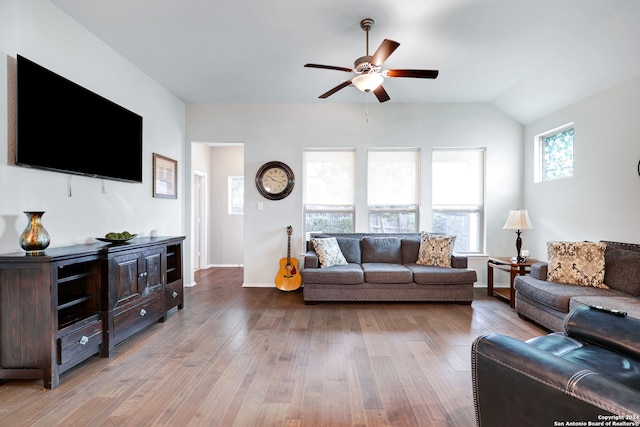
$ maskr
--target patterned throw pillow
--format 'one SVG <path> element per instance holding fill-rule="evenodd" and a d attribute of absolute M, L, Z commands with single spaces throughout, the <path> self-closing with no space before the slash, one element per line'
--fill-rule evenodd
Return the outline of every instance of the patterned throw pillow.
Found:
<path fill-rule="evenodd" d="M 318 256 L 321 268 L 325 268 L 337 265 L 346 265 L 348 264 L 342 253 L 335 237 L 329 238 L 312 238 L 311 241 Z"/>
<path fill-rule="evenodd" d="M 548 271 L 547 280 L 551 282 L 571 284 L 609 289 L 604 283 L 605 269 L 605 253 L 606 243 L 582 242 L 552 242 L 547 242 L 548 258 Z"/>
<path fill-rule="evenodd" d="M 455 242 L 456 236 L 451 236 L 422 232 L 417 264 L 431 266 L 436 266 L 440 267 L 451 268 L 451 258 Z"/>

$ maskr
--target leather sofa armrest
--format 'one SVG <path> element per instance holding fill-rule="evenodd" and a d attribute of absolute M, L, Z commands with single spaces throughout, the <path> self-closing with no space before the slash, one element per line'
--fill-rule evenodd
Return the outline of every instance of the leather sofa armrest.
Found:
<path fill-rule="evenodd" d="M 473 392 L 477 426 L 512 425 L 553 426 L 555 421 L 601 421 L 603 415 L 640 415 L 640 402 L 637 391 L 603 375 L 599 375 L 583 366 L 567 360 L 511 337 L 495 334 L 488 334 L 475 339 L 472 348 L 472 368 Z"/>
<path fill-rule="evenodd" d="M 317 255 L 315 251 L 307 251 L 304 257 L 304 268 L 319 268 L 319 261 Z"/>
<path fill-rule="evenodd" d="M 468 259 L 466 256 L 457 254 L 452 254 L 451 259 L 451 267 L 453 268 L 457 268 L 466 269 L 468 266 Z"/>
<path fill-rule="evenodd" d="M 580 306 L 574 310 L 565 318 L 564 325 L 565 332 L 568 336 L 607 348 L 635 359 L 640 359 L 640 319 L 629 317 L 625 317 L 608 312 L 593 309 L 588 306 Z"/>
<path fill-rule="evenodd" d="M 548 267 L 548 263 L 544 262 L 540 262 L 542 263 L 536 263 L 531 266 L 530 276 L 540 280 L 542 280 L 546 281 L 547 279 Z"/>

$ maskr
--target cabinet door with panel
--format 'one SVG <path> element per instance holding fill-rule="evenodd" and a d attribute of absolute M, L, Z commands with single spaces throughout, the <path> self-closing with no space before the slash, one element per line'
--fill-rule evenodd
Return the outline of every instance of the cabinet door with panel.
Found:
<path fill-rule="evenodd" d="M 157 247 L 143 250 L 125 251 L 113 255 L 109 262 L 110 310 L 113 315 L 111 330 L 110 348 L 143 329 L 150 324 L 163 319 L 165 315 L 164 304 L 165 251 L 165 247 Z"/>

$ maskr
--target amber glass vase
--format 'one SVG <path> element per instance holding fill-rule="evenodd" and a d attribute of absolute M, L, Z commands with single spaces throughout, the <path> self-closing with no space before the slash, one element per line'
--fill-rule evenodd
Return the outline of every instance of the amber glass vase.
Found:
<path fill-rule="evenodd" d="M 49 245 L 50 243 L 50 236 L 42 224 L 41 219 L 45 212 L 26 211 L 24 212 L 27 216 L 28 220 L 27 226 L 20 236 L 20 245 L 28 254 L 33 255 L 42 254 Z"/>

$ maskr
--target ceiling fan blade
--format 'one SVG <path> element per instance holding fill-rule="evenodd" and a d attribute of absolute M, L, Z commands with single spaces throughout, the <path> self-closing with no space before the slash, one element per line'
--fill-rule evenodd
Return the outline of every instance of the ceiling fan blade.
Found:
<path fill-rule="evenodd" d="M 397 48 L 401 44 L 391 40 L 385 38 L 374 54 L 371 59 L 370 63 L 374 65 L 382 65 L 386 60 Z"/>
<path fill-rule="evenodd" d="M 434 79 L 438 77 L 439 71 L 437 70 L 427 70 L 405 69 L 396 69 L 394 70 L 388 70 L 383 73 L 388 77 L 398 77 L 421 78 L 427 78 Z"/>
<path fill-rule="evenodd" d="M 390 98 L 388 94 L 381 84 L 373 91 L 379 102 L 382 103 L 387 101 L 391 99 Z"/>
<path fill-rule="evenodd" d="M 350 85 L 351 83 L 351 79 L 347 81 L 342 83 L 333 88 L 318 97 L 323 99 L 328 97 L 335 93 L 336 92 Z"/>
<path fill-rule="evenodd" d="M 353 72 L 353 69 L 344 67 L 332 66 L 328 65 L 314 64 L 308 63 L 304 65 L 304 67 L 315 68 L 325 69 L 342 71 L 347 72 Z"/>

